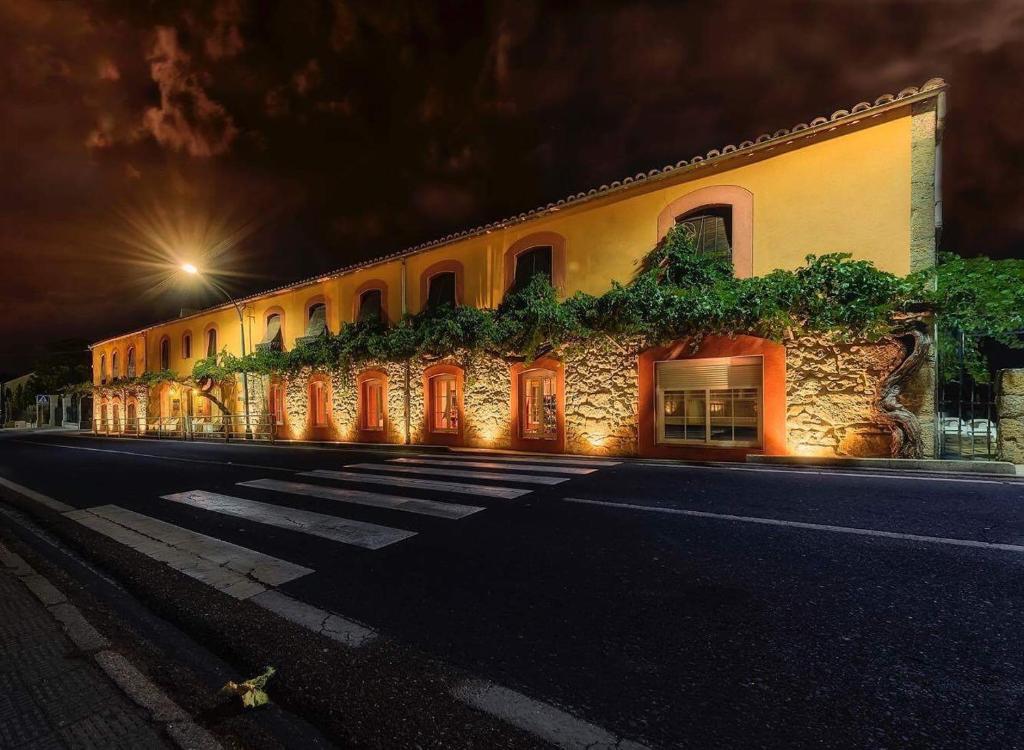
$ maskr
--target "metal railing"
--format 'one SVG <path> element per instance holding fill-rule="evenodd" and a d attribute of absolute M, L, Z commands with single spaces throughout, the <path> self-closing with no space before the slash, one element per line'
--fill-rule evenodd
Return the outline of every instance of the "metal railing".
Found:
<path fill-rule="evenodd" d="M 251 415 L 247 419 L 245 415 L 219 415 L 215 416 L 190 416 L 158 419 L 153 421 L 143 419 L 125 420 L 111 420 L 96 417 L 93 422 L 93 434 L 106 436 L 145 437 L 160 439 L 227 441 L 238 440 L 274 441 L 273 425 L 269 416 L 258 417 Z"/>

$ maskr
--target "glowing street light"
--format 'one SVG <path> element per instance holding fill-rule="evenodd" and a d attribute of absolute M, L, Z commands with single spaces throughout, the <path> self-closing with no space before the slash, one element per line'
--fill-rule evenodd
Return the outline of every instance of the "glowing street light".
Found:
<path fill-rule="evenodd" d="M 188 275 L 199 276 L 222 294 L 234 306 L 239 317 L 241 336 L 241 352 L 244 359 L 246 352 L 245 327 L 243 309 L 226 290 L 206 275 L 201 275 L 197 267 L 191 263 L 184 263 L 179 268 Z M 250 411 L 249 394 L 248 373 L 243 371 L 244 402 L 246 439 L 252 439 L 252 434 L 250 422 Z"/>

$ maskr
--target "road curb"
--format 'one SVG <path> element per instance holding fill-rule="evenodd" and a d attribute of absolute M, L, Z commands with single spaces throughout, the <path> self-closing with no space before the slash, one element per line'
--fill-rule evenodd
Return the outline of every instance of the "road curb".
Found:
<path fill-rule="evenodd" d="M 63 593 L 31 567 L 23 558 L 0 543 L 0 563 L 16 576 L 43 605 L 80 651 L 92 654 L 92 658 L 110 679 L 136 704 L 147 710 L 154 723 L 161 725 L 166 735 L 182 750 L 217 750 L 222 747 L 211 734 L 191 720 L 187 713 L 182 709 L 122 655 L 107 648 L 111 644 L 88 621 L 77 607 L 69 602 Z"/>
<path fill-rule="evenodd" d="M 967 473 L 1016 476 L 1016 467 L 1011 462 L 980 460 L 920 459 L 834 457 L 799 456 L 779 456 L 749 455 L 746 460 L 749 464 L 856 469 L 876 469 L 946 473 Z"/>

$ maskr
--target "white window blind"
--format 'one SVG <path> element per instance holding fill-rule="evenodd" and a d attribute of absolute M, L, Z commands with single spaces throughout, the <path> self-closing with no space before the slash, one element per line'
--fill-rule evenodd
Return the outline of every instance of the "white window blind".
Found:
<path fill-rule="evenodd" d="M 657 387 L 661 390 L 681 390 L 729 388 L 760 388 L 762 379 L 762 359 L 758 357 L 738 357 L 725 360 L 681 360 L 661 362 L 656 363 Z"/>

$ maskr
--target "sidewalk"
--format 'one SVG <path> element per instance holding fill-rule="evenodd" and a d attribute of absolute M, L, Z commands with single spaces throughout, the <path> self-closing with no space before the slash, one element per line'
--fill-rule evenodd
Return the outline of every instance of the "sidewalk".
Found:
<path fill-rule="evenodd" d="M 26 750 L 67 748 L 104 750 L 111 748 L 138 750 L 209 746 L 193 736 L 183 738 L 172 724 L 165 725 L 176 745 L 164 740 L 160 725 L 152 721 L 187 720 L 179 708 L 161 695 L 120 655 L 107 649 L 109 642 L 89 624 L 61 592 L 0 543 L 0 747 L 4 750 Z M 141 705 L 137 705 L 121 691 L 126 689 Z"/>

